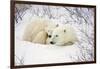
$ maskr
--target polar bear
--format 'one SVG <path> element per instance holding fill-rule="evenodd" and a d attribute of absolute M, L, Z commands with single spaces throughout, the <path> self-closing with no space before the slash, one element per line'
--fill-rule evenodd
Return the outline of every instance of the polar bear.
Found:
<path fill-rule="evenodd" d="M 49 37 L 52 31 L 52 29 L 56 28 L 55 27 L 55 24 L 49 19 L 45 18 L 38 17 L 34 18 L 32 22 L 27 24 L 24 30 L 23 36 L 23 40 L 28 41 L 35 43 L 46 44 L 46 39 L 47 41 L 48 35 Z"/>
<path fill-rule="evenodd" d="M 77 41 L 78 41 L 75 30 L 73 29 L 74 28 L 69 25 L 64 25 L 62 26 L 56 27 L 53 31 L 51 37 L 50 37 L 48 42 L 47 43 L 60 46 L 71 45 L 75 43 Z"/>
<path fill-rule="evenodd" d="M 32 41 L 39 32 L 44 30 L 45 25 L 46 26 L 45 22 L 47 22 L 43 19 L 37 18 L 35 19 L 30 23 L 27 24 L 24 30 L 23 37 L 24 40 L 28 41 Z"/>

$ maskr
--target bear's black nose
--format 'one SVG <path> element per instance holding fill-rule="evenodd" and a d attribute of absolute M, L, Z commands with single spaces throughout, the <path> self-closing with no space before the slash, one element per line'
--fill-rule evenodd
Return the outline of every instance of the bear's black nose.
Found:
<path fill-rule="evenodd" d="M 51 38 L 51 35 L 48 35 L 49 38 Z"/>
<path fill-rule="evenodd" d="M 54 44 L 55 43 L 51 41 L 50 44 Z"/>

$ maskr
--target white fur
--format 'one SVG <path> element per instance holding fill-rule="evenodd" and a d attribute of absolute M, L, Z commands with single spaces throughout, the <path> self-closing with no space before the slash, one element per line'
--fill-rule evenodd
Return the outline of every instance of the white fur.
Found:
<path fill-rule="evenodd" d="M 54 29 L 52 33 L 52 37 L 48 39 L 48 42 L 46 42 L 50 44 L 50 42 L 53 42 L 54 45 L 61 45 L 59 46 L 64 45 L 72 45 L 73 44 L 78 40 L 76 34 L 75 30 L 69 25 L 62 25 L 64 26 L 60 26 Z M 64 33 L 64 31 L 65 31 L 65 32 Z"/>
<path fill-rule="evenodd" d="M 26 25 L 23 35 L 23 40 L 28 41 L 35 43 L 37 43 L 46 44 L 47 36 L 50 32 L 50 35 L 53 29 L 54 27 L 55 29 L 55 25 L 51 20 L 44 18 L 37 17 L 34 19 L 33 20 L 30 24 L 29 22 L 28 25 Z"/>

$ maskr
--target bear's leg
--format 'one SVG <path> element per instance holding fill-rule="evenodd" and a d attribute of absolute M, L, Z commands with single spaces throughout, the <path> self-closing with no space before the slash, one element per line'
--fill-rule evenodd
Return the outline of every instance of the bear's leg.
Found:
<path fill-rule="evenodd" d="M 47 33 L 43 31 L 41 31 L 41 33 L 40 31 L 32 41 L 34 43 L 46 44 L 47 37 Z"/>

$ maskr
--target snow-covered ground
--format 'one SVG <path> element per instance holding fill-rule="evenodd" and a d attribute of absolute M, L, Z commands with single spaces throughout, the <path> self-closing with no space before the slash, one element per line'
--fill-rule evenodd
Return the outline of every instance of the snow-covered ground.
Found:
<path fill-rule="evenodd" d="M 73 7 L 57 6 L 49 6 L 43 5 L 45 6 L 39 5 L 30 5 L 20 4 L 16 4 L 16 8 L 15 13 L 16 11 L 15 18 L 15 64 L 18 65 L 22 65 L 37 64 L 54 63 L 72 62 L 92 61 L 94 61 L 94 28 L 94 9 L 92 8 Z M 72 27 L 76 30 L 77 36 L 79 41 L 74 44 L 75 45 L 67 46 L 63 46 L 47 45 L 37 44 L 25 41 L 22 40 L 22 37 L 25 26 L 33 20 L 33 19 L 38 16 L 38 17 L 42 17 L 50 19 L 56 23 L 64 24 L 68 24 L 72 25 Z"/>

